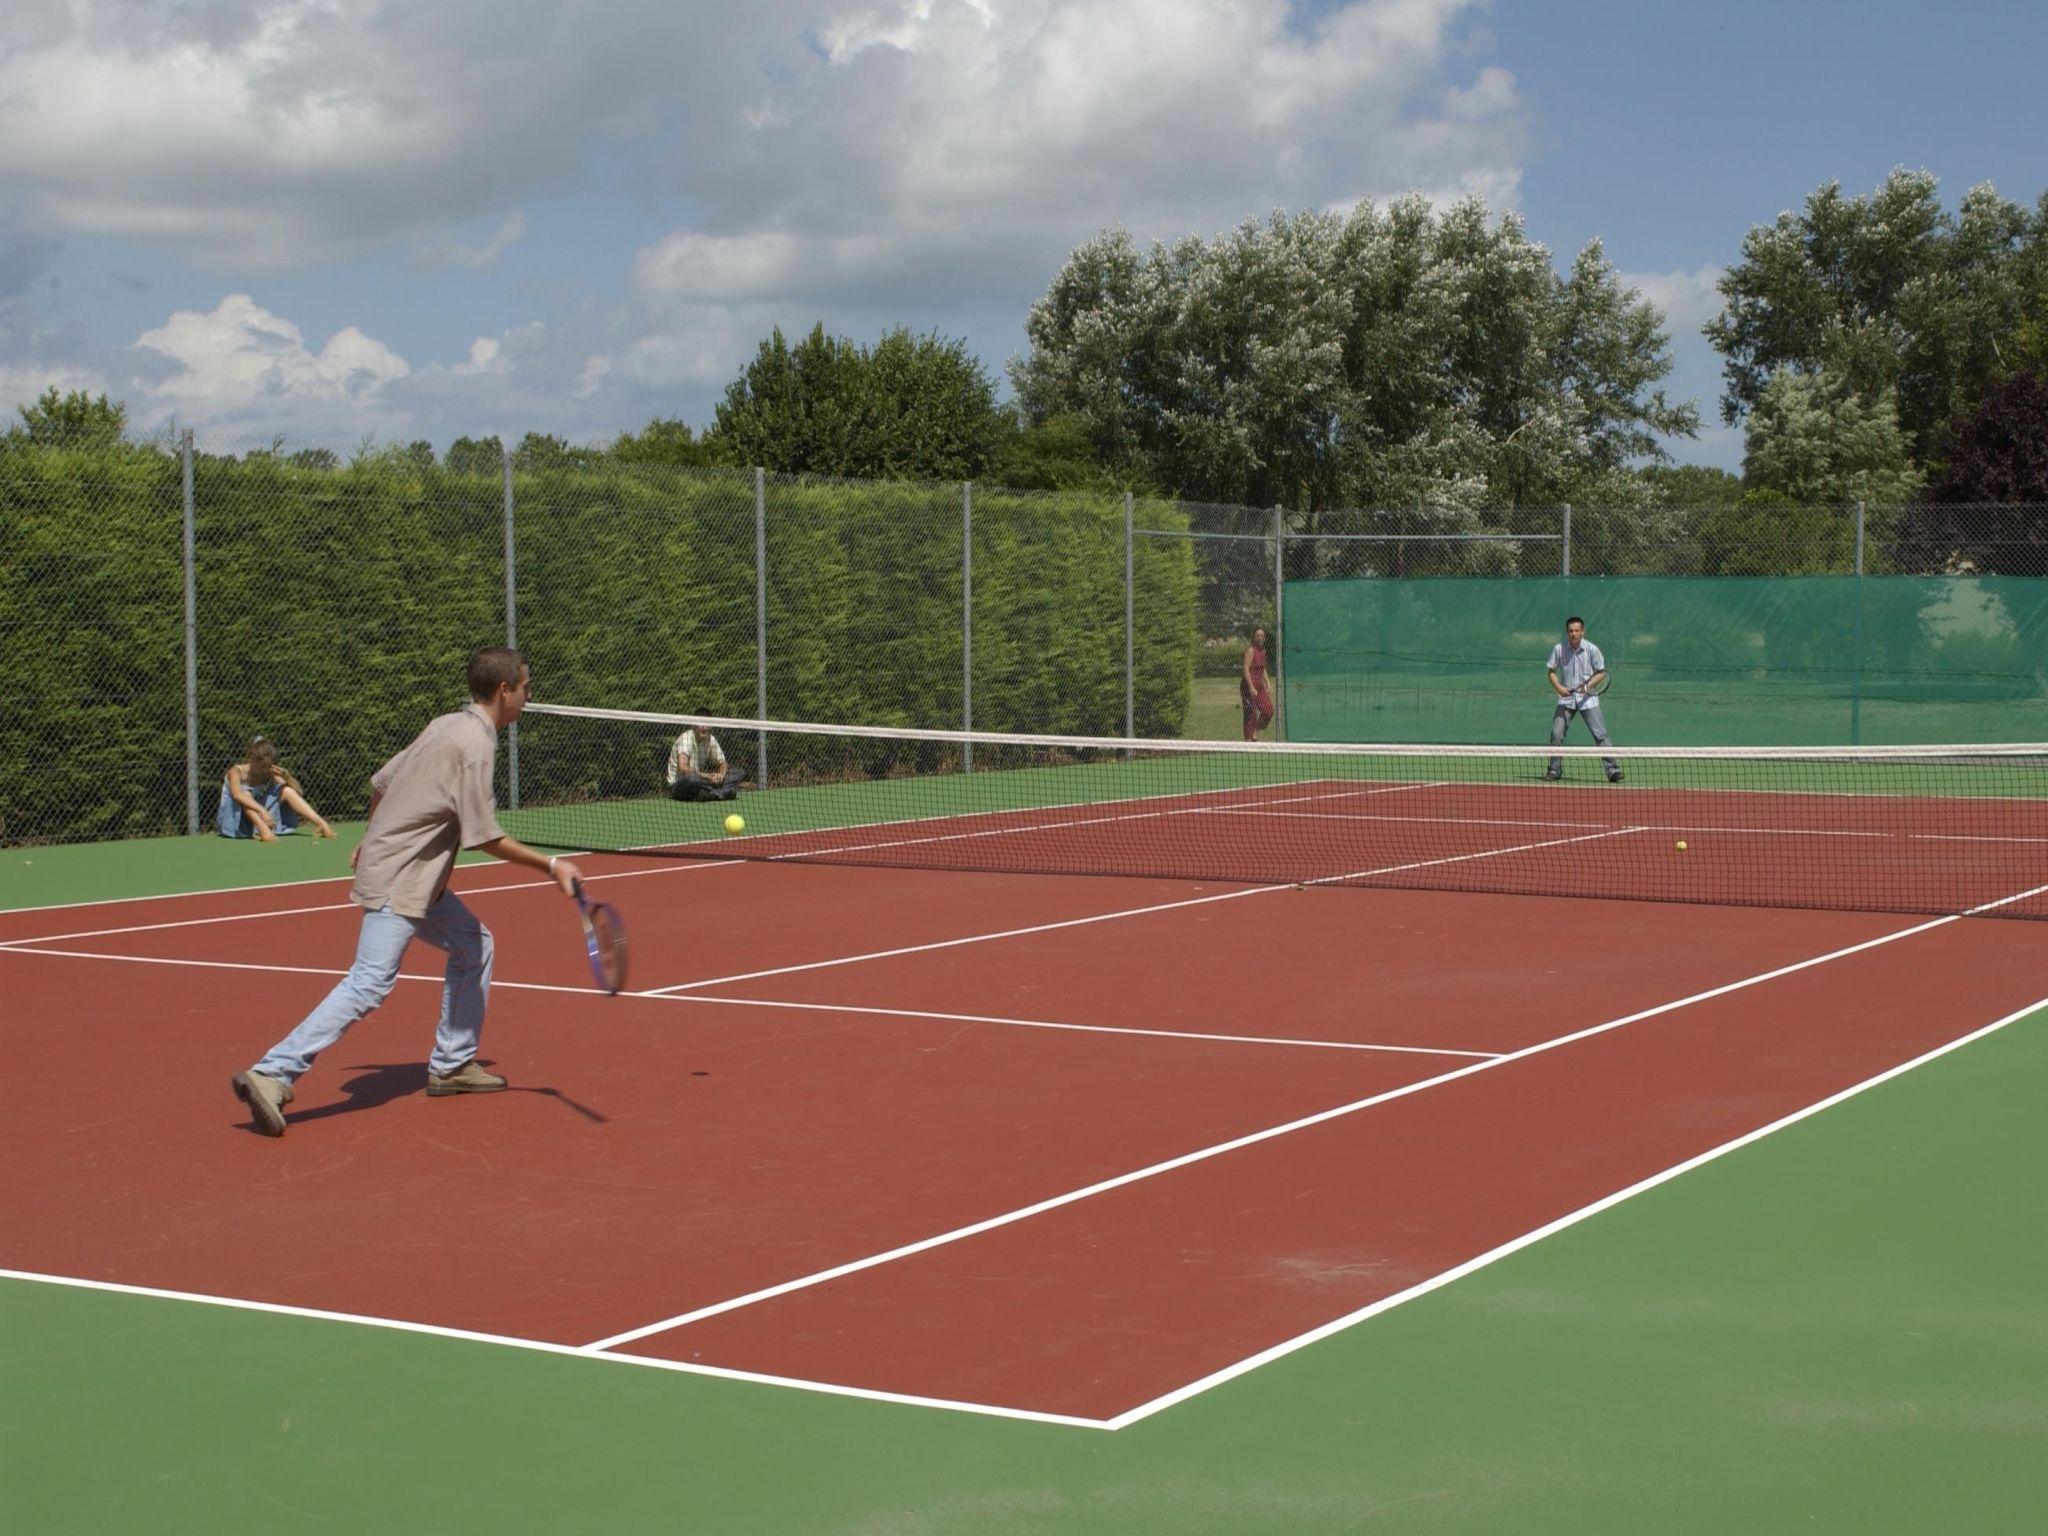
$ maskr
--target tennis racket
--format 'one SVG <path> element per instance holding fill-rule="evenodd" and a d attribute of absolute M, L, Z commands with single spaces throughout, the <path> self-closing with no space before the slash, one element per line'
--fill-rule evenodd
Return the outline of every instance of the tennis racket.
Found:
<path fill-rule="evenodd" d="M 1572 691 L 1568 696 L 1575 709 L 1589 699 L 1597 699 L 1606 693 L 1612 685 L 1613 677 L 1611 669 L 1604 668 L 1593 681 Z"/>
<path fill-rule="evenodd" d="M 582 881 L 574 882 L 574 896 L 585 937 L 589 964 L 597 986 L 608 994 L 616 995 L 625 984 L 628 960 L 628 936 L 623 920 L 610 904 L 586 898 Z"/>

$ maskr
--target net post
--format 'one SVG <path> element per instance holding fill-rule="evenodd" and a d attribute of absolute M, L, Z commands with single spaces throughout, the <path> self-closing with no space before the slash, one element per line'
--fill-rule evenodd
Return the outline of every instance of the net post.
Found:
<path fill-rule="evenodd" d="M 763 720 L 768 719 L 767 589 L 765 523 L 765 468 L 757 465 L 754 469 L 754 506 L 756 639 L 756 717 Z M 768 788 L 768 741 L 766 730 L 757 733 L 757 752 L 755 770 L 756 788 Z"/>
<path fill-rule="evenodd" d="M 516 559 L 514 467 L 512 450 L 505 448 L 501 450 L 505 645 L 517 650 Z M 508 727 L 509 808 L 516 811 L 520 806 L 520 741 L 517 720 Z"/>
<path fill-rule="evenodd" d="M 1127 489 L 1123 496 L 1124 571 L 1124 706 L 1124 733 L 1127 738 L 1134 738 L 1134 562 L 1133 495 Z"/>
<path fill-rule="evenodd" d="M 1287 685 L 1286 669 L 1282 666 L 1285 629 L 1284 596 L 1285 575 L 1284 554 L 1286 537 L 1283 508 L 1276 504 L 1273 509 L 1274 546 L 1275 614 L 1269 663 L 1270 670 L 1281 673 L 1274 691 L 1274 726 L 1275 740 L 1287 740 L 1287 723 L 1284 703 Z"/>
<path fill-rule="evenodd" d="M 1864 637 L 1865 513 L 1865 503 L 1859 499 L 1855 507 L 1854 574 L 1856 589 L 1856 611 L 1850 723 L 1850 741 L 1852 745 L 1860 744 L 1860 714 Z"/>
<path fill-rule="evenodd" d="M 197 644 L 196 629 L 196 563 L 194 461 L 194 439 L 192 429 L 184 429 L 180 442 L 182 514 L 186 760 L 186 834 L 196 836 L 199 830 Z"/>
<path fill-rule="evenodd" d="M 972 704 L 972 669 L 973 647 L 972 620 L 972 481 L 964 481 L 962 485 L 962 659 L 963 671 L 962 730 L 971 731 L 973 727 Z M 963 771 L 971 772 L 973 767 L 973 751 L 971 742 L 962 744 Z"/>

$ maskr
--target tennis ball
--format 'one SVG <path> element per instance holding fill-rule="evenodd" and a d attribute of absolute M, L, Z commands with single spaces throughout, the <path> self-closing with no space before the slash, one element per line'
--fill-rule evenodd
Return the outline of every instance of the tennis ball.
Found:
<path fill-rule="evenodd" d="M 745 824 L 742 815 L 735 813 L 726 816 L 723 823 L 725 831 L 729 834 L 741 834 L 744 830 Z"/>
<path fill-rule="evenodd" d="M 1676 842 L 1676 849 L 1682 852 L 1687 849 L 1687 845 L 1686 841 L 1681 839 Z"/>

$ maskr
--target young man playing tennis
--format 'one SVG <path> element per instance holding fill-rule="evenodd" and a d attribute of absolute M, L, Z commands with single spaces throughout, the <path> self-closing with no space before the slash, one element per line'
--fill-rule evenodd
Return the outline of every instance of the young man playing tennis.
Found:
<path fill-rule="evenodd" d="M 1585 638 L 1584 619 L 1575 615 L 1567 619 L 1565 640 L 1554 646 L 1548 661 L 1548 678 L 1557 697 L 1550 733 L 1550 744 L 1555 748 L 1563 743 L 1573 714 L 1583 717 L 1597 745 L 1610 747 L 1597 689 L 1606 676 L 1604 658 L 1598 647 Z M 1614 757 L 1602 757 L 1602 765 L 1609 782 L 1620 782 L 1625 775 Z M 1555 781 L 1563 778 L 1563 758 L 1554 755 L 1548 762 L 1545 778 Z"/>
<path fill-rule="evenodd" d="M 448 953 L 444 989 L 426 1091 L 431 1096 L 498 1091 L 507 1079 L 485 1071 L 476 1060 L 492 968 L 492 935 L 447 886 L 459 849 L 478 848 L 503 860 L 547 871 L 564 893 L 572 896 L 581 872 L 568 859 L 543 856 L 504 833 L 497 823 L 492 786 L 498 732 L 522 713 L 531 685 L 527 665 L 516 650 L 492 646 L 474 653 L 466 666 L 471 705 L 437 718 L 372 776 L 368 827 L 351 860 L 356 875 L 350 898 L 364 909 L 355 961 L 346 976 L 310 1014 L 251 1069 L 234 1075 L 230 1083 L 263 1135 L 282 1136 L 294 1081 L 354 1023 L 378 1007 L 394 986 L 407 945 L 416 937 Z"/>

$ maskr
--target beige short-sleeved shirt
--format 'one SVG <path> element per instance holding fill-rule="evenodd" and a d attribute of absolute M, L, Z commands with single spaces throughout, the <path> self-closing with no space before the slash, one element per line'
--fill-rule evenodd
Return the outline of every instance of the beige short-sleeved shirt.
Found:
<path fill-rule="evenodd" d="M 672 786 L 686 769 L 701 775 L 726 765 L 725 755 L 715 736 L 710 731 L 691 728 L 680 733 L 672 747 L 667 766 L 667 782 Z"/>
<path fill-rule="evenodd" d="M 408 746 L 384 764 L 370 780 L 379 798 L 360 849 L 351 899 L 371 911 L 387 906 L 403 917 L 422 918 L 447 884 L 458 850 L 493 841 L 503 834 L 495 815 L 493 780 L 497 731 L 490 714 L 474 702 L 464 709 L 435 718 Z"/>

